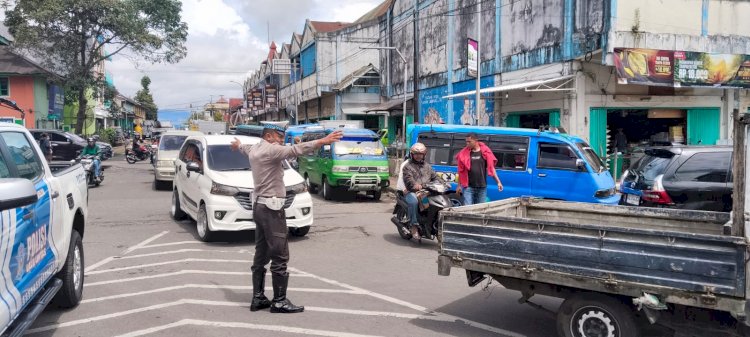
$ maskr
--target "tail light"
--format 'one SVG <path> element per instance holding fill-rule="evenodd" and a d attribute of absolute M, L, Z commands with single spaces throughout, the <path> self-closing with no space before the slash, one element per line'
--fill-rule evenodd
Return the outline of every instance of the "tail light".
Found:
<path fill-rule="evenodd" d="M 646 201 L 652 202 L 656 204 L 665 205 L 673 205 L 674 203 L 671 198 L 667 193 L 663 186 L 662 179 L 663 181 L 663 175 L 658 175 L 654 180 L 653 187 L 649 190 L 643 190 L 641 198 Z"/>

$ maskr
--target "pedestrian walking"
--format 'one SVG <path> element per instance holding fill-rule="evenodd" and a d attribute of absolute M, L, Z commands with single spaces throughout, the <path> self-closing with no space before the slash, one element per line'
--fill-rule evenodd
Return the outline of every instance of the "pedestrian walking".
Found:
<path fill-rule="evenodd" d="M 46 133 L 42 133 L 39 142 L 40 147 L 48 163 L 52 161 L 53 150 L 52 149 L 51 143 L 49 139 L 49 135 Z"/>
<path fill-rule="evenodd" d="M 494 178 L 497 184 L 499 192 L 503 190 L 503 186 L 495 170 L 497 159 L 488 146 L 478 140 L 477 134 L 473 133 L 469 133 L 466 137 L 466 147 L 459 152 L 456 156 L 458 167 L 458 193 L 463 195 L 464 205 L 471 205 L 485 202 L 487 197 L 487 176 Z"/>
<path fill-rule="evenodd" d="M 335 131 L 321 139 L 288 146 L 284 145 L 285 128 L 274 124 L 265 124 L 260 142 L 254 145 L 244 144 L 236 138 L 231 143 L 231 149 L 240 151 L 248 157 L 251 164 L 254 183 L 254 193 L 253 218 L 256 225 L 255 235 L 256 242 L 254 260 L 251 269 L 252 273 L 253 295 L 250 310 L 255 311 L 267 308 L 273 313 L 298 313 L 304 311 L 304 307 L 295 305 L 286 297 L 289 275 L 287 271 L 287 264 L 289 260 L 288 239 L 288 232 L 284 207 L 286 190 L 283 177 L 284 173 L 283 164 L 284 160 L 295 158 L 303 154 L 310 154 L 320 147 L 334 143 L 342 138 L 342 131 Z M 272 285 L 274 295 L 271 301 L 264 295 L 266 265 L 271 261 Z"/>

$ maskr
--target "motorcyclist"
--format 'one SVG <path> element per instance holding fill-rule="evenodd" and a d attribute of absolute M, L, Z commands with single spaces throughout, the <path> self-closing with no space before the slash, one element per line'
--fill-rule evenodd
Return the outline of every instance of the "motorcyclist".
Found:
<path fill-rule="evenodd" d="M 420 239 L 418 227 L 418 216 L 419 198 L 416 193 L 423 190 L 426 185 L 432 182 L 441 181 L 431 165 L 425 162 L 425 158 L 427 149 L 423 143 L 415 143 L 410 150 L 411 157 L 401 171 L 406 190 L 404 199 L 409 207 L 407 211 L 410 219 L 410 231 L 413 238 Z"/>
<path fill-rule="evenodd" d="M 94 177 L 98 181 L 100 178 L 100 174 L 101 162 L 99 158 L 100 152 L 100 148 L 96 143 L 95 139 L 91 137 L 87 139 L 87 145 L 83 149 L 79 157 L 79 159 L 85 156 L 93 156 Z"/>
<path fill-rule="evenodd" d="M 140 141 L 141 141 L 140 137 L 136 134 L 133 140 L 132 146 L 132 150 L 134 154 L 138 157 L 142 157 L 144 153 L 141 148 L 142 145 Z"/>

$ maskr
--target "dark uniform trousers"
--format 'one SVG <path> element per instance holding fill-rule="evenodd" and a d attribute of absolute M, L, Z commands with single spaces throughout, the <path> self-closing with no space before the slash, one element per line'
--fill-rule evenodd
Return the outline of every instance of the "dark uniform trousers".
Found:
<path fill-rule="evenodd" d="M 264 272 L 265 265 L 271 262 L 270 270 L 272 274 L 283 276 L 287 276 L 287 264 L 289 260 L 288 237 L 288 230 L 286 222 L 285 210 L 283 209 L 277 211 L 269 209 L 265 204 L 255 203 L 253 210 L 253 218 L 256 225 L 255 235 L 256 241 L 254 261 L 251 269 L 253 273 Z"/>

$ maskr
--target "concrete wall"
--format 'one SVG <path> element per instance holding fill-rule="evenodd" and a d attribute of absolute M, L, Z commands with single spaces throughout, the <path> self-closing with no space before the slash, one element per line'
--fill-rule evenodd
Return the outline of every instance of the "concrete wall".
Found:
<path fill-rule="evenodd" d="M 747 19 L 750 8 L 750 1 L 722 0 L 696 0 L 692 1 L 676 0 L 630 0 L 616 2 L 617 6 L 612 21 L 613 29 L 609 36 L 608 52 L 617 47 L 694 51 L 733 54 L 750 54 L 750 26 Z M 606 59 L 608 64 L 612 64 L 610 54 Z"/>
<path fill-rule="evenodd" d="M 377 46 L 378 33 L 379 27 L 377 21 L 350 27 L 336 32 L 324 34 L 317 33 L 318 59 L 318 85 L 323 86 L 322 91 L 329 91 L 331 87 L 339 83 L 341 79 L 367 65 L 372 64 L 379 67 L 379 50 L 368 49 L 364 50 L 359 47 L 366 47 Z"/>

